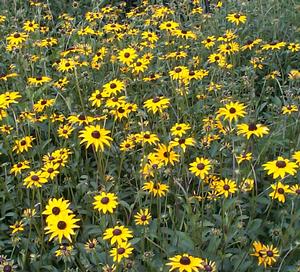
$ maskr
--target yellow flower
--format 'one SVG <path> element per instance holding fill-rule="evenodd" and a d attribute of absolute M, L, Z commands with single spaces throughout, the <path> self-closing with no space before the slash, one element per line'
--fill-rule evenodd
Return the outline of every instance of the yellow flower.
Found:
<path fill-rule="evenodd" d="M 270 185 L 273 190 L 269 195 L 272 199 L 278 199 L 278 201 L 284 203 L 285 201 L 285 194 L 288 193 L 292 193 L 291 189 L 290 191 L 289 185 L 285 185 L 283 184 L 279 181 L 278 183 Z"/>
<path fill-rule="evenodd" d="M 105 231 L 103 235 L 103 239 L 106 240 L 110 240 L 111 245 L 118 244 L 118 245 L 123 243 L 126 242 L 127 242 L 127 240 L 133 237 L 132 232 L 132 231 L 127 228 L 126 227 L 121 225 L 122 226 L 116 226 L 112 228 L 107 228 Z"/>
<path fill-rule="evenodd" d="M 274 50 L 278 49 L 278 50 L 282 48 L 286 45 L 286 42 L 273 41 L 273 42 L 263 45 L 262 46 L 262 50 Z"/>
<path fill-rule="evenodd" d="M 102 193 L 93 197 L 95 201 L 93 202 L 94 208 L 95 209 L 104 214 L 109 213 L 113 213 L 116 208 L 118 205 L 118 200 L 117 196 L 113 193 L 100 192 Z"/>
<path fill-rule="evenodd" d="M 181 272 L 195 272 L 199 271 L 200 266 L 201 268 L 202 259 L 197 257 L 194 257 L 188 254 L 184 254 L 180 255 L 177 255 L 173 257 L 169 258 L 169 260 L 170 262 L 165 265 L 171 266 L 170 270 L 168 271 L 173 271 L 175 270 Z"/>
<path fill-rule="evenodd" d="M 113 258 L 113 261 L 119 263 L 124 258 L 129 258 L 129 257 L 134 249 L 131 244 L 127 242 L 125 242 L 118 244 L 117 247 L 113 248 L 110 251 L 110 256 L 114 257 Z"/>
<path fill-rule="evenodd" d="M 155 150 L 157 155 L 157 159 L 166 165 L 169 164 L 174 165 L 174 163 L 179 161 L 179 155 L 171 149 L 173 149 L 173 147 L 171 145 L 167 146 L 164 144 L 159 144 L 157 148 Z"/>
<path fill-rule="evenodd" d="M 134 60 L 137 57 L 136 50 L 132 48 L 126 48 L 122 50 L 121 50 L 118 55 L 118 60 L 122 63 L 128 65 L 130 65 Z"/>
<path fill-rule="evenodd" d="M 49 240 L 50 242 L 53 238 L 57 237 L 58 238 L 58 242 L 61 243 L 63 238 L 65 238 L 71 242 L 72 242 L 71 235 L 75 235 L 75 229 L 80 227 L 79 226 L 75 224 L 81 220 L 74 218 L 76 216 L 73 214 L 68 215 L 64 214 L 55 217 L 51 217 L 51 221 L 50 219 L 46 227 L 45 226 L 46 234 L 51 234 Z"/>
<path fill-rule="evenodd" d="M 236 102 L 231 102 L 228 104 L 226 104 L 224 108 L 220 108 L 217 113 L 217 118 L 224 116 L 224 120 L 229 119 L 230 122 L 232 122 L 233 118 L 236 122 L 238 118 L 239 117 L 244 117 L 247 111 L 243 110 L 247 107 L 242 103 Z"/>
<path fill-rule="evenodd" d="M 260 254 L 262 254 L 261 260 L 262 264 L 266 267 L 267 266 L 272 266 L 275 262 L 276 264 L 277 259 L 279 256 L 279 250 L 275 247 L 272 245 L 264 245 L 262 251 L 261 249 Z"/>
<path fill-rule="evenodd" d="M 10 225 L 10 227 L 12 230 L 12 234 L 14 234 L 18 232 L 22 232 L 24 229 L 24 223 L 21 221 L 17 221 L 12 225 Z"/>
<path fill-rule="evenodd" d="M 23 183 L 27 188 L 38 187 L 42 187 L 42 183 L 43 184 L 48 182 L 47 177 L 46 179 L 47 174 L 41 171 L 36 171 L 38 172 L 31 171 L 27 177 L 25 178 Z"/>
<path fill-rule="evenodd" d="M 29 20 L 25 22 L 23 26 L 23 29 L 28 32 L 33 32 L 40 27 L 39 26 L 34 20 L 31 21 Z"/>
<path fill-rule="evenodd" d="M 146 107 L 148 111 L 152 111 L 155 115 L 156 112 L 162 113 L 165 108 L 166 110 L 169 106 L 170 104 L 170 99 L 162 96 L 158 96 L 151 99 L 149 99 L 144 102 L 144 107 Z"/>
<path fill-rule="evenodd" d="M 297 105 L 290 105 L 286 106 L 283 106 L 282 109 L 282 113 L 285 114 L 291 115 L 293 112 L 298 112 L 298 108 Z"/>
<path fill-rule="evenodd" d="M 19 174 L 21 174 L 22 170 L 28 169 L 30 168 L 29 163 L 29 161 L 25 160 L 26 161 L 19 162 L 13 165 L 10 171 L 10 173 L 15 175 L 15 176 Z"/>
<path fill-rule="evenodd" d="M 269 133 L 269 129 L 261 124 L 249 123 L 251 124 L 238 124 L 237 127 L 238 130 L 236 134 L 246 136 L 247 140 L 248 139 L 253 135 L 257 136 L 258 137 L 263 137 L 264 134 L 268 134 Z"/>
<path fill-rule="evenodd" d="M 165 196 L 169 189 L 169 186 L 165 184 L 158 182 L 154 183 L 153 181 L 150 181 L 143 184 L 145 185 L 141 188 L 145 191 L 149 191 L 147 192 L 152 193 L 156 198 L 156 196 L 161 197 Z"/>
<path fill-rule="evenodd" d="M 242 154 L 236 156 L 236 157 L 238 164 L 240 164 L 244 161 L 250 161 L 252 158 L 252 153 L 250 152 L 248 153 L 245 152 L 241 153 Z"/>
<path fill-rule="evenodd" d="M 25 42 L 28 37 L 29 36 L 25 33 L 21 32 L 22 33 L 16 32 L 14 33 L 13 33 L 6 38 L 9 43 L 9 44 L 14 45 L 18 45 L 24 42 Z"/>
<path fill-rule="evenodd" d="M 35 138 L 31 136 L 26 136 L 20 139 L 21 140 L 16 140 L 14 145 L 12 149 L 12 150 L 17 152 L 17 154 L 22 153 L 25 151 L 28 151 L 32 146 L 32 142 Z"/>
<path fill-rule="evenodd" d="M 226 199 L 227 198 L 228 198 L 230 194 L 234 194 L 237 190 L 237 186 L 235 181 L 225 178 L 225 180 L 221 180 L 217 182 L 216 189 L 218 195 L 224 195 Z"/>
<path fill-rule="evenodd" d="M 210 170 L 211 170 L 211 164 L 210 160 L 203 158 L 201 158 L 197 157 L 195 162 L 191 163 L 190 164 L 191 167 L 188 169 L 198 177 L 201 177 L 199 178 L 203 179 L 208 175 Z"/>
<path fill-rule="evenodd" d="M 87 144 L 86 148 L 88 148 L 92 144 L 97 152 L 99 150 L 104 151 L 104 147 L 105 145 L 109 146 L 112 144 L 110 143 L 113 139 L 107 135 L 110 134 L 110 131 L 100 127 L 100 125 L 96 125 L 96 126 L 91 125 L 85 127 L 84 130 L 79 131 L 80 134 L 79 137 L 82 138 L 80 144 L 87 142 Z"/>
<path fill-rule="evenodd" d="M 298 167 L 296 163 L 292 162 L 291 163 L 288 159 L 282 158 L 284 157 L 279 156 L 276 160 L 268 162 L 264 164 L 263 163 L 264 170 L 268 171 L 267 174 L 269 175 L 273 174 L 273 178 L 275 179 L 279 177 L 283 179 L 287 174 L 294 175 L 296 174 L 297 170 L 296 170 Z"/>
<path fill-rule="evenodd" d="M 190 129 L 191 129 L 190 125 L 189 124 L 181 123 L 176 123 L 176 124 L 172 126 L 171 131 L 171 135 L 173 136 L 177 136 L 181 137 L 186 134 L 186 132 Z"/>
<path fill-rule="evenodd" d="M 291 43 L 288 45 L 288 49 L 292 52 L 298 52 L 300 49 L 300 44 L 298 43 Z"/>
<path fill-rule="evenodd" d="M 228 14 L 228 16 L 226 18 L 228 21 L 237 25 L 239 25 L 241 23 L 245 24 L 244 23 L 246 22 L 247 18 L 246 16 L 239 13 L 230 13 L 232 14 Z"/>
<path fill-rule="evenodd" d="M 141 209 L 137 212 L 135 216 L 134 215 L 136 225 L 141 225 L 146 226 L 144 225 L 149 225 L 149 223 L 151 219 L 152 218 L 151 213 L 150 213 L 148 208 L 144 209 L 146 210 Z"/>

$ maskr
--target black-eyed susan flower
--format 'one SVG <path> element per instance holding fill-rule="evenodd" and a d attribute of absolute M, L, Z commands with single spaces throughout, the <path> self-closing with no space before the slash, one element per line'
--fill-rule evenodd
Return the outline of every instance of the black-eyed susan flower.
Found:
<path fill-rule="evenodd" d="M 129 241 L 127 240 L 133 237 L 132 233 L 133 232 L 124 226 L 120 225 L 121 226 L 116 226 L 112 228 L 107 228 L 105 231 L 103 235 L 103 239 L 106 240 L 110 240 L 111 245 L 120 244 Z"/>
<path fill-rule="evenodd" d="M 122 261 L 122 259 L 129 258 L 129 257 L 134 249 L 130 243 L 126 242 L 121 242 L 123 243 L 118 243 L 116 247 L 115 247 L 110 250 L 110 256 L 114 257 L 113 258 L 113 261 L 118 263 Z"/>
<path fill-rule="evenodd" d="M 46 76 L 39 76 L 37 77 L 29 77 L 27 80 L 28 84 L 31 85 L 36 86 L 41 85 L 43 84 L 51 81 L 51 78 Z"/>
<path fill-rule="evenodd" d="M 242 123 L 244 124 L 238 124 L 237 127 L 238 130 L 236 134 L 246 136 L 247 140 L 248 139 L 253 135 L 257 136 L 258 137 L 263 137 L 263 136 L 268 134 L 269 132 L 269 128 L 261 124 L 253 123 L 248 124 Z"/>
<path fill-rule="evenodd" d="M 81 143 L 80 141 L 81 144 L 86 142 L 87 143 L 86 148 L 88 148 L 92 144 L 97 152 L 99 150 L 104 151 L 104 147 L 107 146 L 109 147 L 112 144 L 110 143 L 113 139 L 107 135 L 110 134 L 110 131 L 100 127 L 100 125 L 95 125 L 97 126 L 90 125 L 92 126 L 87 126 L 82 130 L 78 132 L 80 133 L 79 137 L 82 138 Z"/>
<path fill-rule="evenodd" d="M 209 48 L 214 46 L 215 44 L 215 40 L 216 40 L 215 36 L 208 36 L 206 39 L 201 42 L 206 48 Z"/>
<path fill-rule="evenodd" d="M 298 165 L 300 165 L 300 149 L 299 151 L 295 151 L 292 156 L 293 160 L 294 159 Z"/>
<path fill-rule="evenodd" d="M 285 201 L 285 197 L 287 193 L 292 193 L 292 192 L 289 187 L 289 185 L 285 185 L 279 181 L 279 182 L 276 183 L 271 185 L 271 188 L 274 190 L 268 195 L 273 199 L 278 199 L 278 201 L 284 203 Z"/>
<path fill-rule="evenodd" d="M 117 79 L 115 79 L 103 85 L 103 95 L 107 97 L 113 96 L 117 95 L 117 94 L 125 89 L 125 85 L 124 82 Z"/>
<path fill-rule="evenodd" d="M 218 112 L 217 113 L 217 118 L 223 117 L 224 115 L 224 120 L 230 119 L 228 120 L 231 122 L 233 121 L 231 120 L 237 121 L 239 117 L 243 117 L 246 115 L 246 111 L 245 110 L 246 106 L 242 103 L 236 102 L 230 102 L 230 103 L 225 105 L 225 107 L 219 108 Z"/>
<path fill-rule="evenodd" d="M 40 170 L 38 171 L 31 171 L 28 176 L 24 179 L 23 184 L 25 186 L 28 188 L 37 187 L 42 187 L 42 185 L 48 182 L 47 177 L 46 179 L 47 174 Z"/>
<path fill-rule="evenodd" d="M 232 14 L 228 14 L 228 16 L 226 18 L 228 21 L 237 25 L 241 24 L 240 23 L 244 24 L 246 22 L 247 18 L 245 15 L 238 13 L 230 13 Z"/>
<path fill-rule="evenodd" d="M 144 102 L 144 107 L 148 109 L 146 110 L 153 112 L 154 114 L 157 112 L 162 113 L 163 111 L 163 110 L 168 108 L 170 104 L 170 99 L 162 96 L 156 96 L 155 98 L 149 99 Z"/>
<path fill-rule="evenodd" d="M 241 181 L 240 188 L 242 192 L 247 192 L 252 191 L 252 190 L 254 186 L 254 180 L 250 178 L 245 178 Z"/>
<path fill-rule="evenodd" d="M 220 180 L 216 185 L 216 190 L 218 193 L 218 195 L 223 196 L 223 194 L 225 198 L 227 198 L 231 195 L 235 193 L 237 190 L 237 185 L 235 181 L 225 178 L 224 180 Z"/>
<path fill-rule="evenodd" d="M 207 259 L 203 260 L 202 259 L 201 266 L 201 270 L 205 272 L 217 272 L 217 267 L 215 262 L 213 261 L 211 261 Z"/>
<path fill-rule="evenodd" d="M 300 195 L 300 184 L 294 184 L 296 185 L 292 185 L 290 188 L 291 194 L 293 194 L 299 197 Z"/>
<path fill-rule="evenodd" d="M 48 201 L 48 203 L 45 208 L 45 209 L 42 213 L 42 214 L 47 216 L 46 221 L 47 223 L 51 221 L 54 218 L 52 217 L 64 216 L 72 213 L 72 212 L 69 208 L 70 203 L 69 200 L 65 200 L 62 198 L 57 199 L 55 198 L 50 198 Z"/>
<path fill-rule="evenodd" d="M 39 28 L 39 24 L 37 23 L 33 20 L 32 21 L 28 20 L 29 21 L 24 22 L 23 27 L 24 31 L 29 32 L 33 32 L 37 29 Z"/>
<path fill-rule="evenodd" d="M 19 162 L 13 165 L 10 171 L 10 173 L 15 175 L 15 176 L 22 173 L 22 171 L 26 169 L 30 169 L 30 165 L 29 167 L 30 162 L 28 160 L 24 160 L 24 161 Z"/>
<path fill-rule="evenodd" d="M 213 53 L 209 55 L 208 60 L 209 63 L 224 63 L 226 60 L 225 56 L 219 53 Z"/>
<path fill-rule="evenodd" d="M 186 134 L 187 131 L 191 129 L 191 126 L 189 124 L 183 123 L 175 123 L 177 124 L 173 125 L 170 131 L 171 131 L 171 135 L 173 136 L 177 136 L 181 137 Z"/>
<path fill-rule="evenodd" d="M 160 141 L 157 135 L 158 134 L 152 133 L 149 131 L 144 131 L 136 135 L 136 141 L 142 144 L 143 146 L 146 142 L 147 143 L 151 145 L 155 145 Z"/>
<path fill-rule="evenodd" d="M 57 129 L 57 133 L 60 138 L 68 139 L 73 131 L 74 129 L 74 127 L 70 124 L 66 124 L 59 126 L 59 128 Z"/>
<path fill-rule="evenodd" d="M 282 109 L 282 113 L 285 114 L 290 115 L 294 112 L 298 112 L 298 106 L 296 105 L 286 105 L 288 106 L 283 106 Z"/>
<path fill-rule="evenodd" d="M 189 69 L 185 66 L 176 66 L 178 67 L 174 67 L 174 69 L 170 71 L 169 72 L 170 77 L 174 80 L 183 80 L 183 79 L 188 77 L 189 71 Z"/>
<path fill-rule="evenodd" d="M 270 161 L 264 164 L 263 165 L 265 171 L 269 171 L 267 173 L 268 175 L 272 175 L 273 173 L 273 178 L 275 179 L 279 177 L 283 179 L 287 174 L 294 175 L 296 174 L 297 170 L 296 170 L 298 167 L 296 163 L 292 162 L 285 158 L 281 156 L 278 156 L 276 160 Z"/>
<path fill-rule="evenodd" d="M 59 170 L 58 169 L 60 165 L 60 164 L 54 162 L 50 162 L 43 165 L 45 166 L 42 167 L 42 171 L 45 173 L 45 177 L 48 179 L 52 180 L 59 174 Z"/>
<path fill-rule="evenodd" d="M 172 147 L 180 146 L 178 147 L 182 148 L 183 152 L 185 152 L 187 147 L 190 146 L 195 146 L 196 142 L 194 138 L 190 137 L 185 137 L 187 138 L 182 137 L 180 138 L 176 137 L 176 138 L 173 139 L 175 140 L 171 140 L 169 144 Z"/>
<path fill-rule="evenodd" d="M 163 163 L 165 165 L 171 164 L 172 165 L 179 161 L 179 156 L 174 150 L 173 152 L 173 147 L 170 145 L 160 144 L 159 143 L 157 148 L 155 148 L 155 152 L 157 156 L 157 159 Z"/>
<path fill-rule="evenodd" d="M 288 48 L 291 52 L 298 52 L 300 49 L 300 44 L 298 43 L 289 43 Z"/>
<path fill-rule="evenodd" d="M 248 40 L 241 48 L 243 51 L 248 50 L 250 50 L 254 48 L 254 47 L 262 42 L 262 39 L 257 39 L 253 40 Z"/>
<path fill-rule="evenodd" d="M 276 263 L 279 256 L 279 250 L 275 247 L 272 245 L 264 245 L 262 250 L 260 252 L 261 255 L 262 253 L 261 262 L 265 267 L 270 266 L 271 266 Z"/>
<path fill-rule="evenodd" d="M 164 21 L 166 22 L 162 22 L 159 27 L 161 31 L 162 30 L 171 31 L 177 29 L 179 27 L 179 23 L 172 21 Z"/>
<path fill-rule="evenodd" d="M 15 150 L 17 154 L 22 153 L 25 151 L 27 152 L 32 146 L 32 142 L 35 138 L 31 136 L 26 136 L 18 140 L 15 140 L 15 143 L 12 149 L 14 152 Z"/>
<path fill-rule="evenodd" d="M 159 196 L 157 197 L 162 197 L 166 195 L 166 194 L 169 190 L 169 186 L 165 184 L 158 182 L 154 183 L 153 181 L 147 181 L 149 182 L 145 182 L 142 188 L 144 191 L 148 191 L 151 195 L 152 193 L 154 197 Z"/>
<path fill-rule="evenodd" d="M 135 49 L 128 47 L 130 48 L 126 48 L 120 51 L 118 55 L 118 60 L 122 63 L 128 66 L 129 65 L 133 62 L 136 57 L 137 59 L 137 55 L 138 56 Z"/>
<path fill-rule="evenodd" d="M 12 225 L 10 225 L 10 229 L 12 230 L 12 234 L 16 234 L 16 233 L 24 231 L 24 223 L 21 221 L 17 221 Z"/>
<path fill-rule="evenodd" d="M 9 43 L 13 45 L 18 45 L 24 42 L 25 42 L 28 37 L 29 36 L 25 33 L 21 32 L 16 32 L 11 34 L 6 38 Z"/>
<path fill-rule="evenodd" d="M 237 155 L 236 154 L 236 158 L 239 165 L 240 164 L 245 161 L 250 161 L 252 158 L 252 153 L 250 152 L 242 152 L 241 154 Z"/>
<path fill-rule="evenodd" d="M 55 252 L 55 256 L 58 257 L 68 257 L 72 255 L 74 248 L 74 246 L 73 245 L 69 245 L 63 244 L 64 245 L 60 245 L 58 249 Z"/>
<path fill-rule="evenodd" d="M 94 209 L 97 210 L 102 213 L 104 214 L 109 213 L 113 213 L 116 208 L 118 205 L 118 200 L 117 196 L 113 193 L 110 193 L 102 192 L 98 195 L 94 196 L 94 203 L 93 201 Z"/>
<path fill-rule="evenodd" d="M 185 253 L 181 255 L 177 255 L 173 257 L 169 258 L 169 262 L 165 265 L 170 266 L 170 270 L 168 271 L 176 271 L 174 270 L 181 272 L 194 272 L 199 271 L 199 269 L 201 266 L 202 259 L 197 257 L 192 256 L 188 254 Z"/>
<path fill-rule="evenodd" d="M 278 41 L 274 41 L 272 42 L 271 42 L 261 46 L 262 50 L 279 50 L 285 46 L 286 44 L 286 42 L 280 41 L 282 42 Z"/>
<path fill-rule="evenodd" d="M 72 240 L 71 235 L 75 235 L 75 229 L 79 228 L 79 225 L 76 225 L 77 222 L 81 220 L 74 218 L 76 216 L 73 214 L 68 214 L 70 215 L 63 214 L 61 214 L 55 217 L 51 217 L 47 223 L 48 223 L 46 227 L 45 226 L 46 234 L 50 234 L 49 241 L 50 241 L 56 237 L 58 238 L 58 242 L 61 243 L 63 238 L 65 238 L 71 242 L 72 242 Z"/>
<path fill-rule="evenodd" d="M 94 239 L 89 239 L 84 245 L 84 247 L 86 251 L 87 252 L 89 253 L 95 251 L 98 243 L 97 239 L 93 238 Z"/>
<path fill-rule="evenodd" d="M 210 160 L 200 157 L 202 158 L 197 157 L 195 161 L 191 163 L 190 162 L 190 166 L 189 170 L 198 177 L 199 177 L 202 179 L 204 179 L 206 175 L 208 175 L 210 170 L 212 166 Z"/>
<path fill-rule="evenodd" d="M 148 208 L 144 209 L 140 209 L 139 212 L 137 212 L 134 216 L 135 220 L 134 220 L 136 225 L 143 225 L 141 226 L 149 225 L 150 221 L 152 217 L 150 212 Z"/>

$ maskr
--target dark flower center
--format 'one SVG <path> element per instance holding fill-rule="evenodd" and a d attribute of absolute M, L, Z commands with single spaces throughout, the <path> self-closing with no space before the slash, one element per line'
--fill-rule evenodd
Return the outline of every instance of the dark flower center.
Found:
<path fill-rule="evenodd" d="M 186 30 L 182 30 L 181 33 L 183 34 L 187 34 L 187 31 Z"/>
<path fill-rule="evenodd" d="M 175 69 L 176 74 L 177 73 L 179 73 L 183 70 L 182 69 L 178 67 L 178 68 Z"/>
<path fill-rule="evenodd" d="M 181 263 L 179 264 L 185 265 L 189 265 L 191 262 L 190 258 L 185 256 L 184 256 L 182 257 L 181 257 L 179 262 Z"/>
<path fill-rule="evenodd" d="M 98 131 L 93 131 L 92 134 L 91 134 L 93 138 L 99 139 L 100 137 L 100 132 Z"/>
<path fill-rule="evenodd" d="M 66 63 L 65 66 L 68 67 L 70 66 L 70 63 Z"/>
<path fill-rule="evenodd" d="M 66 229 L 67 225 L 65 221 L 59 221 L 57 225 L 57 227 L 61 230 L 62 230 Z"/>
<path fill-rule="evenodd" d="M 141 62 L 137 62 L 136 65 L 137 66 L 141 66 L 143 64 Z"/>
<path fill-rule="evenodd" d="M 146 139 L 150 139 L 150 135 L 149 134 L 145 134 L 144 137 Z"/>
<path fill-rule="evenodd" d="M 96 97 L 97 99 L 101 99 L 102 97 L 102 95 L 101 94 L 97 94 Z"/>
<path fill-rule="evenodd" d="M 154 97 L 156 98 L 153 98 L 152 102 L 155 103 L 159 102 L 160 100 L 160 98 L 158 97 Z"/>
<path fill-rule="evenodd" d="M 52 214 L 57 215 L 60 213 L 60 208 L 58 207 L 53 207 L 52 210 Z"/>
<path fill-rule="evenodd" d="M 287 162 L 283 161 L 280 160 L 276 162 L 276 165 L 278 168 L 282 168 L 286 167 L 286 163 Z"/>
<path fill-rule="evenodd" d="M 126 143 L 128 144 L 125 144 L 125 147 L 128 148 L 130 147 L 130 144 Z"/>
<path fill-rule="evenodd" d="M 95 247 L 95 244 L 91 242 L 91 243 L 88 244 L 88 247 L 91 249 Z"/>
<path fill-rule="evenodd" d="M 26 141 L 24 140 L 23 140 L 19 143 L 23 146 L 26 145 Z"/>
<path fill-rule="evenodd" d="M 217 61 L 221 58 L 219 56 L 215 56 L 215 60 Z"/>
<path fill-rule="evenodd" d="M 266 252 L 268 257 L 273 257 L 274 254 L 273 253 L 271 250 L 269 250 Z"/>
<path fill-rule="evenodd" d="M 300 189 L 298 189 L 294 192 L 296 192 L 296 194 L 300 195 Z"/>
<path fill-rule="evenodd" d="M 226 185 L 223 186 L 223 189 L 227 191 L 230 189 L 230 186 L 226 184 Z"/>
<path fill-rule="evenodd" d="M 14 38 L 20 38 L 22 36 L 18 33 L 16 33 L 15 35 L 14 33 Z"/>
<path fill-rule="evenodd" d="M 84 115 L 81 115 L 77 118 L 80 120 L 85 120 L 86 119 Z"/>
<path fill-rule="evenodd" d="M 231 113 L 232 114 L 236 113 L 236 109 L 232 107 L 229 109 L 230 114 Z"/>
<path fill-rule="evenodd" d="M 104 204 L 108 204 L 109 202 L 109 198 L 108 197 L 104 197 L 101 199 L 101 203 Z"/>
<path fill-rule="evenodd" d="M 113 232 L 112 232 L 114 236 L 118 236 L 122 234 L 122 231 L 119 229 L 114 229 Z"/>
<path fill-rule="evenodd" d="M 121 254 L 120 255 L 125 253 L 125 249 L 123 248 L 118 248 L 117 250 L 117 254 Z"/>
<path fill-rule="evenodd" d="M 203 163 L 199 163 L 198 165 L 197 163 L 197 169 L 202 170 L 206 167 L 205 166 Z"/>
<path fill-rule="evenodd" d="M 282 188 L 278 188 L 278 190 L 277 190 L 279 194 L 284 194 L 284 189 Z"/>
<path fill-rule="evenodd" d="M 129 58 L 130 54 L 131 53 L 125 53 L 124 56 L 125 58 Z"/>
<path fill-rule="evenodd" d="M 54 172 L 54 169 L 53 168 L 49 168 L 47 171 L 49 174 L 50 172 L 50 174 Z"/>
<path fill-rule="evenodd" d="M 43 105 L 47 104 L 47 101 L 46 100 L 42 100 L 41 103 L 41 105 Z"/>
<path fill-rule="evenodd" d="M 212 271 L 212 267 L 211 266 L 206 264 L 207 265 L 204 265 L 205 272 L 206 271 Z"/>
<path fill-rule="evenodd" d="M 171 27 L 171 24 L 169 23 L 166 24 L 167 27 Z"/>
<path fill-rule="evenodd" d="M 118 86 L 114 83 L 111 83 L 110 86 L 111 89 L 113 89 L 117 87 Z"/>
<path fill-rule="evenodd" d="M 3 268 L 3 272 L 11 272 L 12 270 L 12 266 L 10 265 L 5 265 Z"/>
<path fill-rule="evenodd" d="M 34 181 L 38 181 L 39 179 L 40 178 L 36 175 L 34 175 L 30 178 Z"/>
<path fill-rule="evenodd" d="M 146 215 L 142 215 L 140 219 L 142 220 L 140 221 L 146 221 L 147 219 Z"/>
<path fill-rule="evenodd" d="M 17 166 L 19 168 L 20 168 L 24 165 L 22 163 L 18 163 Z"/>
<path fill-rule="evenodd" d="M 239 19 L 240 18 L 240 14 L 236 14 L 233 16 L 237 19 Z"/>
<path fill-rule="evenodd" d="M 249 131 L 253 131 L 257 130 L 257 128 L 256 124 L 252 123 L 248 125 L 248 129 Z"/>
<path fill-rule="evenodd" d="M 163 155 L 165 158 L 168 158 L 170 154 L 169 152 L 164 152 Z"/>
<path fill-rule="evenodd" d="M 185 139 L 181 139 L 177 142 L 180 144 L 184 144 L 185 143 Z"/>
<path fill-rule="evenodd" d="M 180 126 L 176 127 L 176 131 L 177 129 L 178 131 L 182 129 L 182 128 L 183 127 Z"/>
<path fill-rule="evenodd" d="M 206 41 L 208 42 L 206 43 L 210 43 L 211 41 L 212 40 L 208 38 Z"/>
<path fill-rule="evenodd" d="M 252 40 L 248 40 L 246 43 L 248 45 L 250 45 L 254 42 Z"/>
<path fill-rule="evenodd" d="M 119 108 L 118 109 L 119 114 L 120 113 L 124 113 L 126 111 L 121 107 Z"/>

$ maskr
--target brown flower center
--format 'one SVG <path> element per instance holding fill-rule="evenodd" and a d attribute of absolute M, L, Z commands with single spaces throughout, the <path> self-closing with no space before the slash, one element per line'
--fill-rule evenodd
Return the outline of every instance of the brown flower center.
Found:
<path fill-rule="evenodd" d="M 229 109 L 230 114 L 231 113 L 232 114 L 236 113 L 236 109 L 232 107 Z"/>
<path fill-rule="evenodd" d="M 113 89 L 117 87 L 118 86 L 114 83 L 111 83 L 110 86 L 111 89 Z"/>
<path fill-rule="evenodd" d="M 179 262 L 181 263 L 179 264 L 185 265 L 189 265 L 191 262 L 190 258 L 185 256 L 183 256 L 181 257 Z"/>
<path fill-rule="evenodd" d="M 93 138 L 98 139 L 100 138 L 100 132 L 95 130 L 96 131 L 93 131 L 91 135 L 92 135 Z"/>
<path fill-rule="evenodd" d="M 20 38 L 22 36 L 18 33 L 16 33 L 15 35 L 14 33 L 14 38 Z"/>
<path fill-rule="evenodd" d="M 197 163 L 197 169 L 202 170 L 206 167 L 205 166 L 203 163 L 199 163 L 198 165 Z"/>
<path fill-rule="evenodd" d="M 249 131 L 253 131 L 257 130 L 257 128 L 256 124 L 252 123 L 248 125 L 248 129 Z"/>
<path fill-rule="evenodd" d="M 140 221 L 146 221 L 147 219 L 146 215 L 142 215 L 140 219 L 142 220 Z"/>
<path fill-rule="evenodd" d="M 60 208 L 56 207 L 53 207 L 52 210 L 52 214 L 57 215 L 60 213 Z"/>
<path fill-rule="evenodd" d="M 38 181 L 39 179 L 40 178 L 36 175 L 34 175 L 30 178 L 34 181 Z"/>
<path fill-rule="evenodd" d="M 66 229 L 67 225 L 65 221 L 59 221 L 57 225 L 58 229 L 62 230 Z"/>
<path fill-rule="evenodd" d="M 281 160 L 280 160 L 276 162 L 276 166 L 279 168 L 285 168 L 286 166 L 286 162 Z"/>
<path fill-rule="evenodd" d="M 177 67 L 175 70 L 176 73 L 179 73 L 183 70 L 179 67 Z"/>
<path fill-rule="evenodd" d="M 108 204 L 109 202 L 109 198 L 108 197 L 104 197 L 101 199 L 101 203 L 104 204 Z"/>
<path fill-rule="evenodd" d="M 152 102 L 154 103 L 158 103 L 160 100 L 160 98 L 158 97 L 154 97 L 156 98 L 153 98 Z"/>
<path fill-rule="evenodd" d="M 282 188 L 278 188 L 277 192 L 280 194 L 284 194 L 284 189 Z"/>
<path fill-rule="evenodd" d="M 129 58 L 130 56 L 130 52 L 129 54 L 128 52 L 124 54 L 125 59 L 126 58 Z"/>
<path fill-rule="evenodd" d="M 19 143 L 23 146 L 26 145 L 26 141 L 24 140 L 23 140 Z"/>
<path fill-rule="evenodd" d="M 226 184 L 223 186 L 224 191 L 225 189 L 227 192 L 230 188 L 230 186 Z"/>
<path fill-rule="evenodd" d="M 266 252 L 268 257 L 273 257 L 274 254 L 273 253 L 271 250 L 269 250 Z"/>
<path fill-rule="evenodd" d="M 114 229 L 113 232 L 112 232 L 114 236 L 118 236 L 122 234 L 122 231 L 119 229 Z"/>
<path fill-rule="evenodd" d="M 117 254 L 121 254 L 120 255 L 125 253 L 125 249 L 123 248 L 118 248 L 117 250 Z"/>

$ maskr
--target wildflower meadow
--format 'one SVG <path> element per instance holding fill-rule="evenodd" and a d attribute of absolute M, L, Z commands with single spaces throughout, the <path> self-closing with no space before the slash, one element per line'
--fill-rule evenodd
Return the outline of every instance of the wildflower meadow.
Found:
<path fill-rule="evenodd" d="M 108 272 L 134 271 L 143 272 L 245 272 L 300 272 L 300 66 L 300 3 L 294 0 L 156 0 L 114 1 L 0 0 L 0 272 L 57 272 L 61 271 Z"/>

